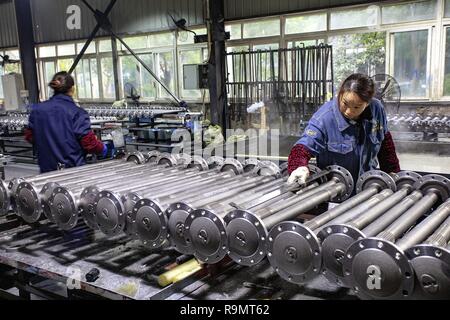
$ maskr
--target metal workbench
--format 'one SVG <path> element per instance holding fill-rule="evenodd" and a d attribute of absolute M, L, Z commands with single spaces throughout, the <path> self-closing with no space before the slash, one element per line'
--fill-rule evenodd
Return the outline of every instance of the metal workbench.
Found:
<path fill-rule="evenodd" d="M 157 269 L 174 263 L 176 257 L 180 255 L 169 248 L 164 248 L 158 251 L 152 251 L 135 241 L 130 241 L 125 235 L 112 238 L 108 238 L 99 232 L 90 229 L 81 223 L 74 229 L 69 232 L 61 231 L 45 219 L 32 226 L 24 223 L 12 213 L 0 218 L 0 270 L 4 270 L 0 277 L 0 289 L 3 282 L 10 282 L 20 289 L 20 297 L 29 298 L 30 292 L 51 299 L 77 298 L 135 299 L 143 300 L 154 299 L 209 299 L 320 299 L 324 298 L 339 299 L 355 298 L 348 294 L 348 290 L 331 285 L 324 279 L 318 278 L 306 287 L 291 284 L 278 277 L 267 261 L 251 268 L 242 267 L 226 261 L 218 265 L 206 266 L 197 273 L 182 281 L 163 288 L 158 285 L 154 273 Z M 67 294 L 57 296 L 53 293 L 39 291 L 32 283 L 39 282 L 35 279 L 56 281 L 66 288 Z M 100 270 L 100 277 L 93 283 L 87 283 L 84 275 L 93 268 Z M 12 275 L 12 280 L 6 275 Z"/>

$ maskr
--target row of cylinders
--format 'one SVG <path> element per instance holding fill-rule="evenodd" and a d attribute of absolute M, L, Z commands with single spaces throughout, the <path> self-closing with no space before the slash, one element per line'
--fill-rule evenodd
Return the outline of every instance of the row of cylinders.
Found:
<path fill-rule="evenodd" d="M 268 234 L 269 241 L 267 246 L 269 262 L 280 276 L 293 283 L 305 284 L 321 274 L 334 283 L 353 290 L 361 299 L 448 299 L 450 295 L 450 199 L 450 180 L 438 175 L 421 176 L 416 173 L 404 171 L 392 176 L 376 171 L 371 171 L 359 178 L 356 189 L 358 193 L 353 197 L 306 222 L 284 221 L 274 226 Z"/>
<path fill-rule="evenodd" d="M 287 167 L 279 168 L 272 163 L 249 160 L 244 165 L 233 159 L 210 158 L 206 161 L 200 157 L 160 154 L 153 152 L 145 157 L 137 153 L 127 159 L 146 164 L 137 166 L 117 161 L 33 177 L 19 183 L 12 181 L 6 189 L 9 190 L 10 203 L 27 222 L 38 221 L 41 212 L 63 229 L 73 228 L 77 224 L 79 213 L 88 226 L 112 236 L 123 232 L 156 249 L 169 240 L 176 250 L 184 254 L 194 254 L 199 261 L 206 263 L 217 263 L 227 255 L 236 262 L 245 266 L 256 265 L 266 258 L 282 278 L 295 283 L 305 283 L 320 274 L 341 285 L 353 288 L 361 298 L 388 298 L 409 297 L 418 292 L 424 296 L 431 290 L 434 298 L 449 292 L 448 280 L 434 268 L 435 276 L 423 275 L 414 264 L 415 258 L 419 266 L 434 266 L 437 262 L 428 263 L 430 252 L 449 268 L 449 253 L 445 248 L 450 238 L 450 220 L 445 220 L 450 214 L 449 192 L 450 182 L 439 175 L 420 176 L 413 172 L 401 172 L 393 177 L 379 171 L 368 172 L 357 181 L 356 195 L 352 196 L 354 185 L 350 174 L 343 167 L 331 166 L 322 171 L 310 165 L 314 179 L 302 188 L 287 188 L 283 176 Z M 292 220 L 318 206 L 331 201 L 342 203 L 304 224 Z M 444 203 L 414 229 L 409 230 L 416 222 L 440 203 Z M 402 241 L 400 250 L 395 242 L 398 238 Z M 417 250 L 418 243 L 426 248 Z"/>
<path fill-rule="evenodd" d="M 388 116 L 388 124 L 391 129 L 395 131 L 415 131 L 426 132 L 433 131 L 439 133 L 446 133 L 450 132 L 450 117 L 437 115 L 433 116 L 424 116 L 413 114 L 405 114 L 401 115 Z"/>
<path fill-rule="evenodd" d="M 172 106 L 164 106 L 149 106 L 137 108 L 122 108 L 100 107 L 89 107 L 85 108 L 89 115 L 94 117 L 103 116 L 125 117 L 134 118 L 150 117 L 155 114 L 171 112 L 180 112 L 184 110 L 180 108 Z"/>

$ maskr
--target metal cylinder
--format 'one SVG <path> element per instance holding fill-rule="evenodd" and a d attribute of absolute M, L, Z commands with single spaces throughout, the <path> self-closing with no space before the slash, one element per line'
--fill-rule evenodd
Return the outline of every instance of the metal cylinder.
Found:
<path fill-rule="evenodd" d="M 414 187 L 424 193 L 424 197 L 409 209 L 376 237 L 361 239 L 355 242 L 349 247 L 343 260 L 344 271 L 346 282 L 349 283 L 359 297 L 375 299 L 390 299 L 407 298 L 413 293 L 414 285 L 414 271 L 403 250 L 405 246 L 410 244 L 415 237 L 406 237 L 401 247 L 394 243 L 407 230 L 439 201 L 446 200 L 450 193 L 450 181 L 442 176 L 434 175 L 429 175 L 420 178 Z M 425 225 L 435 225 L 435 218 L 430 216 Z M 415 231 L 417 237 L 425 237 L 420 228 Z"/>
<path fill-rule="evenodd" d="M 433 207 L 433 205 L 437 202 L 438 198 L 436 194 L 431 192 L 427 194 L 412 207 L 407 211 L 391 225 L 383 231 L 377 235 L 377 238 L 393 242 L 398 238 L 411 226 L 422 216 Z"/>
<path fill-rule="evenodd" d="M 429 238 L 424 241 L 424 244 L 445 248 L 450 240 L 450 218 L 448 218 Z M 447 202 L 442 205 L 442 208 L 438 208 L 438 210 L 449 210 L 450 202 Z"/>
<path fill-rule="evenodd" d="M 283 210 L 290 207 L 299 205 L 318 194 L 323 193 L 323 189 L 317 191 L 317 187 L 302 193 L 298 194 L 290 192 L 287 198 L 283 201 L 274 203 L 269 205 L 264 201 L 264 207 L 258 210 L 249 211 L 240 209 L 231 211 L 226 215 L 224 219 L 227 225 L 226 232 L 228 239 L 228 254 L 233 260 L 242 265 L 250 266 L 259 263 L 266 255 L 267 240 L 268 230 L 264 218 L 283 212 Z"/>
<path fill-rule="evenodd" d="M 410 261 L 414 269 L 415 279 L 415 288 L 414 293 L 411 298 L 418 299 L 447 300 L 450 295 L 450 278 L 447 271 L 450 270 L 450 247 L 446 245 L 450 239 L 450 217 L 448 217 L 434 233 L 423 243 L 412 247 L 406 250 L 406 254 Z M 447 201 L 435 211 L 449 211 L 450 202 Z"/>
<path fill-rule="evenodd" d="M 145 244 L 155 248 L 162 245 L 166 240 L 168 236 L 168 225 L 167 216 L 163 213 L 170 205 L 170 200 L 181 199 L 180 195 L 172 196 L 155 200 L 145 199 L 140 200 L 133 209 L 134 223 L 134 229 L 138 238 L 142 240 Z M 191 201 L 196 201 L 196 204 L 212 203 L 220 200 L 235 194 L 249 190 L 260 184 L 272 181 L 274 177 L 247 177 L 247 181 L 235 181 L 233 187 L 230 185 L 204 193 L 198 198 L 191 199 Z M 164 202 L 164 205 L 159 204 Z"/>
<path fill-rule="evenodd" d="M 119 188 L 107 189 L 100 191 L 94 204 L 95 217 L 94 218 L 101 231 L 108 235 L 115 235 L 127 228 L 126 234 L 136 235 L 132 225 L 126 226 L 128 224 L 135 224 L 135 216 L 131 208 L 125 208 L 123 193 L 129 194 L 129 193 L 138 189 L 130 185 Z M 217 185 L 216 189 L 233 183 L 238 184 L 242 181 L 235 181 L 234 173 L 219 173 L 217 174 L 208 172 L 192 178 L 180 176 L 178 180 L 168 184 L 164 179 L 156 181 L 153 185 L 149 184 L 147 189 L 139 198 L 143 206 L 146 206 L 147 198 L 154 195 L 163 194 L 180 195 L 179 192 L 183 192 L 196 186 L 196 192 L 200 192 L 203 188 L 214 189 L 211 184 L 220 180 L 223 181 L 223 186 Z M 156 214 L 165 210 L 162 206 L 167 206 L 167 203 L 156 201 L 150 202 L 156 208 L 147 208 Z M 167 187 L 164 193 L 157 189 L 161 186 Z M 158 208 L 157 212 L 155 211 L 157 206 Z"/>
<path fill-rule="evenodd" d="M 267 206 L 283 201 L 291 197 L 291 192 L 284 192 L 283 190 L 279 190 L 275 193 L 270 193 L 259 197 L 258 201 L 252 201 L 251 203 L 247 203 L 244 207 L 236 207 L 234 203 L 231 204 L 238 209 L 243 210 L 249 210 L 256 211 Z M 319 183 L 314 183 L 300 190 L 295 193 L 297 195 L 301 195 L 319 186 Z M 276 194 L 280 194 L 276 196 Z"/>
<path fill-rule="evenodd" d="M 97 196 L 101 188 L 119 187 L 127 181 L 127 176 L 122 177 L 116 177 L 110 181 L 107 180 L 99 182 L 97 180 L 95 185 L 77 184 L 75 188 L 70 189 L 65 187 L 59 187 L 52 194 L 51 199 L 49 199 L 50 207 L 55 206 L 51 210 L 51 215 L 60 228 L 67 230 L 73 228 L 76 224 L 78 220 L 78 211 L 80 210 L 83 217 L 87 225 L 92 228 L 96 229 L 97 227 L 93 216 L 94 212 L 94 204 Z M 165 167 L 158 167 L 153 174 L 149 175 L 147 170 L 140 171 L 141 177 L 135 179 L 132 183 L 140 183 L 134 187 L 142 187 L 153 183 L 162 177 L 169 178 L 169 177 L 187 173 L 186 178 L 189 178 L 191 174 L 195 174 L 196 169 L 190 169 L 183 172 L 176 168 L 169 168 L 166 170 L 158 170 Z M 145 165 L 138 167 L 145 169 Z M 136 176 L 137 173 L 133 173 L 133 177 Z M 192 170 L 192 173 L 187 172 Z"/>
<path fill-rule="evenodd" d="M 303 283 L 317 276 L 321 270 L 322 264 L 322 258 L 320 241 L 316 235 L 321 227 L 333 220 L 351 211 L 353 215 L 347 215 L 348 219 L 359 215 L 368 208 L 367 204 L 375 205 L 379 200 L 384 198 L 390 194 L 396 189 L 395 183 L 391 176 L 381 172 L 375 171 L 367 173 L 362 177 L 358 179 L 357 190 L 358 194 L 339 205 L 303 224 L 295 221 L 284 221 L 273 227 L 269 234 L 269 252 L 268 257 L 271 264 L 280 276 L 289 281 L 295 283 Z M 379 195 L 378 192 L 384 189 L 388 190 Z"/>
<path fill-rule="evenodd" d="M 322 273 L 331 281 L 343 286 L 349 286 L 345 282 L 343 270 L 341 262 L 347 250 L 352 243 L 365 236 L 359 229 L 367 225 L 378 218 L 404 198 L 411 192 L 414 184 L 420 180 L 420 175 L 413 172 L 403 171 L 395 176 L 395 181 L 399 190 L 395 193 L 390 189 L 386 189 L 374 196 L 366 202 L 354 208 L 323 226 L 317 234 L 322 246 L 322 261 L 323 259 Z"/>
<path fill-rule="evenodd" d="M 209 199 L 207 204 L 201 198 L 195 199 L 188 197 L 186 201 L 180 201 L 172 203 L 169 206 L 166 210 L 166 214 L 168 218 L 168 225 L 170 240 L 174 248 L 178 251 L 185 254 L 193 254 L 194 252 L 192 247 L 186 243 L 184 234 L 185 222 L 188 215 L 201 205 L 208 205 L 213 202 Z M 223 202 L 230 201 L 229 204 L 233 205 L 235 199 L 243 196 L 246 197 L 251 197 L 253 193 L 258 195 L 266 191 L 265 190 L 273 188 L 273 186 L 282 183 L 282 179 L 276 179 L 262 184 L 258 187 L 252 189 L 246 192 L 240 193 L 234 193 L 228 197 L 218 200 Z"/>
<path fill-rule="evenodd" d="M 439 207 L 429 216 L 420 223 L 405 235 L 398 241 L 396 243 L 397 247 L 401 249 L 401 250 L 405 250 L 419 243 L 420 243 L 433 233 L 434 230 L 441 225 L 442 222 L 450 216 L 450 202 L 443 204 Z"/>
<path fill-rule="evenodd" d="M 385 189 L 379 193 L 371 197 L 371 198 L 357 206 L 351 209 L 345 213 L 335 218 L 322 226 L 322 231 L 326 228 L 331 225 L 347 223 L 353 219 L 364 217 L 369 210 L 374 209 L 377 205 L 382 203 L 386 201 L 386 200 L 395 193 L 390 189 Z M 402 198 L 404 196 L 403 191 L 401 194 Z"/>
<path fill-rule="evenodd" d="M 97 175 L 92 175 L 80 177 L 80 179 L 56 180 L 51 183 L 42 184 L 48 180 L 45 180 L 39 183 L 32 183 L 24 182 L 20 183 L 17 189 L 16 202 L 18 215 L 22 217 L 27 223 L 33 223 L 39 220 L 44 209 L 48 208 L 48 200 L 53 191 L 53 189 L 61 184 L 70 189 L 74 193 L 81 191 L 82 187 L 98 181 L 98 175 L 100 174 L 104 183 L 113 183 L 117 184 L 117 181 L 123 182 L 124 178 L 139 180 L 140 177 L 142 180 L 146 173 L 145 166 L 134 167 L 123 170 L 113 171 L 109 174 L 97 173 Z M 44 213 L 52 220 L 52 214 L 48 215 L 49 211 Z"/>
<path fill-rule="evenodd" d="M 227 245 L 226 227 L 224 219 L 227 212 L 233 209 L 229 203 L 231 199 L 227 198 L 227 202 L 223 203 L 219 203 L 195 210 L 186 218 L 185 225 L 185 234 L 186 242 L 191 245 L 194 251 L 194 255 L 201 261 L 208 263 L 215 263 L 223 259 L 228 252 Z M 261 183 L 258 183 L 241 189 L 237 188 L 234 193 L 227 193 L 228 197 L 241 192 L 250 191 Z"/>
<path fill-rule="evenodd" d="M 413 191 L 410 195 L 406 197 L 396 205 L 384 213 L 383 216 L 377 219 L 365 227 L 360 231 L 367 237 L 372 237 L 379 233 L 392 223 L 403 214 L 423 197 L 423 194 L 419 191 Z"/>
<path fill-rule="evenodd" d="M 374 186 L 369 188 L 362 191 L 358 194 L 347 200 L 343 203 L 329 210 L 325 213 L 318 216 L 304 223 L 304 226 L 312 230 L 316 230 L 322 226 L 326 223 L 337 217 L 351 209 L 367 200 L 376 194 L 380 191 L 378 187 Z"/>

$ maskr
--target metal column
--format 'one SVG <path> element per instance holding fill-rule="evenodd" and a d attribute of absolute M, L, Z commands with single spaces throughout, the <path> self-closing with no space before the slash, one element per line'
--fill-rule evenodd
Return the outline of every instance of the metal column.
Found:
<path fill-rule="evenodd" d="M 209 82 L 211 113 L 211 119 L 212 123 L 221 125 L 224 133 L 226 128 L 228 127 L 226 116 L 227 97 L 226 86 L 225 34 L 224 17 L 224 0 L 208 0 L 211 24 L 209 30 L 213 44 L 211 47 L 208 76 Z"/>
<path fill-rule="evenodd" d="M 16 19 L 20 52 L 21 64 L 25 87 L 29 94 L 29 103 L 39 103 L 39 93 L 37 71 L 36 65 L 35 48 L 34 35 L 30 0 L 15 0 L 14 3 L 16 14 Z"/>

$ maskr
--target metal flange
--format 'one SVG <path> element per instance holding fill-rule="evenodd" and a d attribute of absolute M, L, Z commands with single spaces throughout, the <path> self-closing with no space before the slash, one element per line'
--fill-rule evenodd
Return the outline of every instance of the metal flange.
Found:
<path fill-rule="evenodd" d="M 315 175 L 318 174 L 319 174 L 323 171 L 320 168 L 314 165 L 310 164 L 307 165 L 310 174 L 310 178 Z M 328 179 L 326 175 L 325 175 L 321 177 L 311 182 L 311 183 L 316 182 L 317 182 L 320 184 L 326 183 Z"/>
<path fill-rule="evenodd" d="M 16 196 L 17 212 L 20 217 L 27 223 L 34 223 L 38 221 L 41 217 L 42 209 L 39 192 L 34 186 L 34 185 L 27 182 L 21 182 L 17 188 Z"/>
<path fill-rule="evenodd" d="M 168 220 L 169 238 L 174 249 L 183 254 L 193 254 L 194 250 L 190 243 L 186 243 L 185 232 L 185 224 L 187 217 L 195 210 L 192 206 L 184 202 L 177 202 L 172 204 L 166 209 L 166 213 Z"/>
<path fill-rule="evenodd" d="M 159 165 L 166 165 L 172 167 L 177 166 L 178 162 L 178 160 L 176 156 L 168 153 L 162 153 L 157 157 L 156 162 Z"/>
<path fill-rule="evenodd" d="M 78 222 L 78 210 L 76 201 L 74 196 L 71 191 L 64 187 L 59 187 L 54 190 L 49 200 L 49 204 L 51 209 L 51 213 L 58 227 L 63 230 L 69 230 L 74 228 Z"/>
<path fill-rule="evenodd" d="M 228 239 L 228 256 L 240 265 L 249 266 L 255 265 L 262 261 L 266 256 L 267 252 L 267 243 L 268 232 L 264 224 L 260 218 L 248 211 L 242 210 L 233 210 L 224 217 L 224 220 L 227 226 L 226 228 L 226 232 Z"/>
<path fill-rule="evenodd" d="M 99 188 L 95 186 L 89 186 L 84 188 L 80 195 L 79 206 L 79 211 L 84 221 L 87 226 L 94 230 L 98 230 L 99 228 L 96 221 L 95 208 L 95 204 L 97 196 L 100 192 Z"/>
<path fill-rule="evenodd" d="M 286 221 L 278 224 L 272 228 L 268 235 L 267 257 L 271 265 L 282 278 L 292 283 L 301 284 L 306 282 L 317 276 L 320 272 L 322 260 L 321 259 L 321 250 L 318 239 L 312 231 L 298 222 L 292 221 Z"/>
<path fill-rule="evenodd" d="M 251 172 L 257 167 L 260 162 L 258 159 L 254 158 L 250 158 L 246 160 L 245 160 L 243 164 L 244 171 L 245 173 L 250 172 Z"/>
<path fill-rule="evenodd" d="M 185 165 L 185 168 L 189 169 L 190 168 L 196 168 L 200 171 L 205 171 L 209 170 L 209 167 L 207 161 L 200 156 L 196 155 L 195 154 L 192 158 L 191 156 L 191 161 Z"/>
<path fill-rule="evenodd" d="M 242 174 L 244 171 L 243 166 L 238 160 L 231 158 L 226 158 L 224 162 L 219 168 L 219 171 L 222 172 L 227 172 L 231 171 L 235 173 L 237 175 Z"/>
<path fill-rule="evenodd" d="M 179 153 L 181 154 L 176 154 L 174 155 L 177 160 L 177 165 L 180 166 L 185 166 L 190 163 L 192 162 L 192 157 L 189 155 L 185 153 Z"/>
<path fill-rule="evenodd" d="M 342 202 L 346 200 L 352 195 L 354 188 L 354 184 L 353 179 L 350 172 L 346 169 L 340 166 L 334 165 L 333 166 L 329 166 L 325 169 L 328 171 L 327 178 L 328 182 L 329 181 L 333 179 L 337 179 L 340 183 L 343 183 L 346 187 L 346 191 L 343 195 L 339 195 L 335 198 L 331 200 L 334 202 Z"/>
<path fill-rule="evenodd" d="M 133 212 L 133 209 L 137 202 L 141 200 L 142 198 L 141 196 L 136 193 L 132 192 L 126 194 L 122 196 L 122 202 L 124 206 L 126 220 L 124 230 L 125 234 L 133 238 L 136 238 L 135 223 L 135 216 Z"/>
<path fill-rule="evenodd" d="M 283 162 L 279 167 L 281 174 L 283 177 L 287 177 L 289 175 L 288 170 L 288 162 Z"/>
<path fill-rule="evenodd" d="M 345 280 L 360 298 L 367 299 L 401 299 L 408 298 L 413 293 L 414 287 L 414 272 L 412 266 L 404 253 L 394 244 L 388 241 L 376 238 L 361 239 L 353 243 L 346 252 L 343 262 Z"/>
<path fill-rule="evenodd" d="M 430 245 L 421 244 L 406 250 L 406 254 L 412 264 L 415 274 L 416 284 L 414 293 L 411 298 L 416 299 L 449 300 L 450 294 L 450 251 L 446 249 Z"/>
<path fill-rule="evenodd" d="M 102 190 L 98 195 L 94 204 L 95 210 L 95 219 L 99 228 L 105 235 L 110 236 L 114 236 L 122 232 L 125 226 L 126 217 L 125 214 L 125 210 L 121 200 L 121 196 L 107 190 Z"/>
<path fill-rule="evenodd" d="M 0 215 L 4 215 L 7 214 L 10 207 L 11 202 L 10 201 L 10 190 L 9 190 L 7 185 L 4 181 L 0 179 Z"/>
<path fill-rule="evenodd" d="M 56 188 L 61 186 L 57 183 L 53 182 L 49 182 L 44 185 L 40 193 L 41 205 L 42 211 L 46 217 L 49 221 L 54 223 L 55 221 L 53 215 L 52 217 L 51 209 L 49 204 L 49 200 L 52 194 Z"/>
<path fill-rule="evenodd" d="M 206 160 L 208 165 L 209 169 L 213 169 L 222 167 L 225 161 L 225 159 L 221 157 L 217 156 L 213 156 L 211 157 L 210 157 Z"/>
<path fill-rule="evenodd" d="M 186 242 L 193 247 L 195 257 L 200 261 L 205 263 L 212 264 L 219 262 L 225 257 L 228 252 L 227 244 L 226 227 L 223 219 L 212 211 L 204 209 L 196 209 L 187 218 L 185 224 L 185 234 Z"/>
<path fill-rule="evenodd" d="M 427 194 L 429 192 L 434 192 L 438 195 L 440 202 L 445 202 L 450 196 L 450 180 L 440 175 L 431 174 L 423 176 L 414 184 L 414 188 L 421 191 L 423 194 Z"/>
<path fill-rule="evenodd" d="M 397 187 L 397 190 L 399 190 L 405 186 L 408 186 L 413 187 L 415 183 L 419 181 L 421 177 L 421 175 L 415 172 L 411 171 L 402 171 L 400 172 L 395 174 L 394 179 L 395 182 Z"/>
<path fill-rule="evenodd" d="M 160 152 L 156 150 L 152 150 L 147 153 L 147 162 L 150 163 L 155 163 L 156 161 L 156 160 L 161 153 L 162 152 Z"/>
<path fill-rule="evenodd" d="M 17 195 L 17 188 L 21 182 L 26 182 L 24 178 L 15 178 L 10 181 L 9 182 L 8 187 L 10 196 L 13 198 L 15 198 Z"/>
<path fill-rule="evenodd" d="M 318 237 L 321 243 L 322 251 L 322 274 L 331 281 L 341 286 L 346 287 L 351 286 L 345 280 L 342 263 L 347 249 L 356 241 L 365 237 L 361 231 L 351 226 L 343 224 L 331 225 L 322 229 L 318 234 Z"/>
<path fill-rule="evenodd" d="M 143 244 L 152 248 L 160 248 L 168 237 L 167 222 L 167 218 L 160 205 L 155 201 L 148 199 L 142 199 L 137 203 L 133 209 L 133 214 L 135 218 L 134 224 L 135 236 L 143 242 Z"/>
<path fill-rule="evenodd" d="M 135 151 L 126 156 L 126 162 L 133 162 L 137 164 L 142 164 L 146 162 L 146 158 L 145 157 L 142 153 L 138 151 Z"/>
<path fill-rule="evenodd" d="M 380 190 L 389 189 L 396 193 L 397 189 L 396 183 L 393 177 L 386 173 L 382 171 L 378 170 L 372 170 L 365 173 L 359 177 L 356 187 L 356 192 L 359 193 L 369 188 L 374 186 L 378 186 Z"/>
<path fill-rule="evenodd" d="M 263 176 L 268 176 L 281 177 L 281 172 L 278 166 L 274 163 L 270 161 L 262 161 L 254 168 L 253 173 L 254 175 Z"/>

